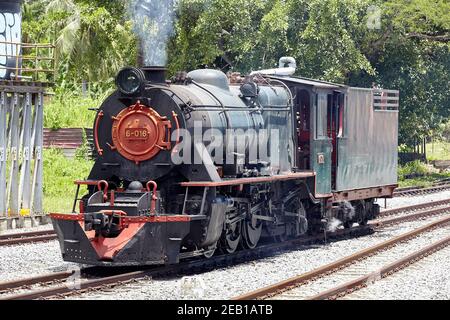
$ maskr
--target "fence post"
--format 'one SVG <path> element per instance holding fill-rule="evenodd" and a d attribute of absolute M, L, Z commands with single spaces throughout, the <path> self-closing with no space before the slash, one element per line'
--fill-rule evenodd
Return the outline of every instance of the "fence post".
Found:
<path fill-rule="evenodd" d="M 23 106 L 22 119 L 23 117 L 23 123 L 21 144 L 22 154 L 21 175 L 19 191 L 19 200 L 22 204 L 22 212 L 20 213 L 27 214 L 32 212 L 28 211 L 31 209 L 31 181 L 30 177 L 31 159 L 31 140 L 32 118 L 32 94 L 28 92 L 25 96 L 25 100 Z"/>
<path fill-rule="evenodd" d="M 19 216 L 19 200 L 18 196 L 19 186 L 18 182 L 19 174 L 19 162 L 20 158 L 19 149 L 19 130 L 20 102 L 20 98 L 18 94 L 14 93 L 13 99 L 11 100 L 10 129 L 9 138 L 10 136 L 10 153 L 11 165 L 10 169 L 9 190 L 9 204 L 10 216 Z M 20 226 L 22 221 L 19 221 Z"/>
<path fill-rule="evenodd" d="M 7 154 L 7 101 L 7 97 L 5 92 L 1 92 L 0 103 L 0 217 L 7 217 L 7 195 L 6 190 L 7 186 L 6 181 Z"/>
<path fill-rule="evenodd" d="M 42 201 L 43 197 L 43 156 L 42 152 L 43 148 L 43 93 L 39 93 L 36 97 L 35 112 L 34 139 L 34 157 L 35 161 L 34 166 L 33 187 L 32 191 L 33 199 L 33 205 L 32 210 L 34 214 L 43 214 L 43 205 Z"/>

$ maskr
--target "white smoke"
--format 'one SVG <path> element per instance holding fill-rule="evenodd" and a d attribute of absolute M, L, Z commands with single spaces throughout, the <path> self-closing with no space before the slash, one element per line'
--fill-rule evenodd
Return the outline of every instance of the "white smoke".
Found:
<path fill-rule="evenodd" d="M 141 48 L 143 55 L 145 65 L 150 66 L 164 66 L 167 62 L 167 42 L 173 33 L 174 29 L 175 14 L 178 0 L 129 0 L 128 12 L 133 23 L 133 30 L 139 38 L 141 42 Z"/>
<path fill-rule="evenodd" d="M 338 219 L 333 217 L 332 219 L 328 221 L 327 226 L 327 231 L 330 232 L 334 232 L 342 225 L 342 221 Z"/>
<path fill-rule="evenodd" d="M 344 201 L 342 205 L 341 203 L 341 209 L 345 212 L 346 218 L 351 219 L 353 219 L 355 216 L 355 209 L 349 201 Z"/>
<path fill-rule="evenodd" d="M 343 217 L 345 221 L 349 220 L 353 220 L 355 216 L 355 209 L 350 202 L 346 201 L 342 202 L 344 203 L 340 203 L 340 211 L 343 212 Z M 340 227 L 344 224 L 343 223 L 342 221 L 335 217 L 334 217 L 328 221 L 327 226 L 327 231 L 330 232 L 334 232 Z"/>

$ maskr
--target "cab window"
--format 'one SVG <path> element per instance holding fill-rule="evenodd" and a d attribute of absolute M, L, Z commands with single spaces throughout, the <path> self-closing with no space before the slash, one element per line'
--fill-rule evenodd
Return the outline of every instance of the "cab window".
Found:
<path fill-rule="evenodd" d="M 327 94 L 316 94 L 316 110 L 315 114 L 316 122 L 315 138 L 318 139 L 322 139 L 327 138 L 327 115 L 328 99 Z"/>

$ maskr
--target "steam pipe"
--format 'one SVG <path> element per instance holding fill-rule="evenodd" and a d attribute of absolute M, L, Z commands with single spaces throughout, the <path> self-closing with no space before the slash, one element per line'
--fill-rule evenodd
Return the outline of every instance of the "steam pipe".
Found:
<path fill-rule="evenodd" d="M 157 190 L 158 186 L 156 182 L 154 181 L 148 181 L 146 185 L 147 191 L 148 193 L 152 192 L 151 204 L 150 209 L 150 213 L 152 214 L 156 214 L 156 203 L 158 199 L 157 194 Z M 152 189 L 153 187 L 153 191 Z"/>
<path fill-rule="evenodd" d="M 250 75 L 254 75 L 258 74 L 269 75 L 288 76 L 292 76 L 296 71 L 297 66 L 295 58 L 291 57 L 282 57 L 279 61 L 279 68 L 261 70 L 252 72 Z"/>
<path fill-rule="evenodd" d="M 108 198 L 108 191 L 109 185 L 107 181 L 103 180 L 102 180 L 98 182 L 97 186 L 99 190 L 103 192 L 103 198 L 105 202 Z M 102 189 L 102 185 L 104 185 L 103 191 Z"/>

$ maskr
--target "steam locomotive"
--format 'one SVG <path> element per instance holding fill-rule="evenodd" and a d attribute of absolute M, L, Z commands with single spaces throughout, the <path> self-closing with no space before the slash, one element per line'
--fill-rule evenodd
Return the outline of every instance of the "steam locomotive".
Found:
<path fill-rule="evenodd" d="M 283 57 L 277 69 L 257 71 L 247 76 L 208 69 L 177 73 L 171 80 L 166 80 L 166 71 L 163 67 L 124 68 L 116 78 L 117 89 L 98 109 L 94 126 L 94 140 L 98 156 L 87 180 L 78 181 L 73 214 L 51 214 L 65 261 L 96 265 L 133 265 L 176 264 L 182 259 L 199 256 L 210 257 L 216 253 L 229 254 L 242 249 L 253 249 L 262 241 L 277 241 L 323 231 L 330 221 L 337 219 L 348 229 L 355 223 L 364 224 L 378 215 L 380 210 L 374 199 L 392 197 L 397 184 L 398 91 L 357 88 L 293 76 L 296 68 L 295 58 Z M 80 186 L 87 186 L 89 192 L 80 198 Z M 79 203 L 79 213 L 74 212 Z"/>

